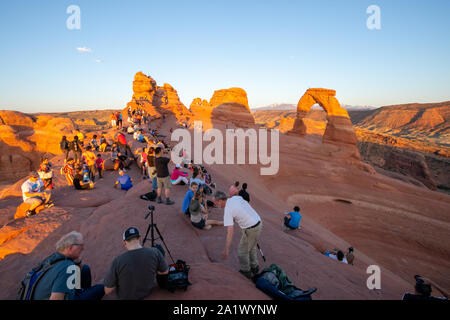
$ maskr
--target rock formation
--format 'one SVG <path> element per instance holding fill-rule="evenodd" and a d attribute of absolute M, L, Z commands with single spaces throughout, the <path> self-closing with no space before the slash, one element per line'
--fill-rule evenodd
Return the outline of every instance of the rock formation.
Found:
<path fill-rule="evenodd" d="M 216 90 L 208 103 L 208 101 L 197 98 L 193 100 L 190 106 L 190 110 L 193 116 L 192 121 L 202 121 L 204 130 L 215 126 L 220 125 L 224 126 L 227 125 L 234 126 L 240 128 L 254 127 L 255 122 L 248 105 L 247 93 L 242 88 L 235 88 Z"/>
<path fill-rule="evenodd" d="M 170 115 L 174 115 L 180 123 L 188 120 L 190 116 L 190 112 L 189 111 L 180 100 L 177 92 L 171 85 L 166 83 L 162 86 L 158 86 L 155 80 L 150 76 L 146 75 L 139 71 L 135 76 L 133 83 L 133 94 L 132 99 L 123 111 L 124 120 L 127 118 L 127 111 L 130 106 L 134 109 L 139 107 L 148 112 L 153 119 L 158 119 Z"/>
<path fill-rule="evenodd" d="M 30 170 L 36 169 L 39 164 L 40 158 L 43 154 L 61 154 L 59 143 L 63 135 L 69 135 L 75 129 L 72 120 L 65 118 L 57 118 L 47 115 L 31 116 L 23 113 L 12 111 L 0 111 L 0 181 L 16 181 L 30 172 Z"/>
<path fill-rule="evenodd" d="M 336 91 L 334 90 L 318 88 L 308 89 L 298 102 L 297 109 L 297 116 L 293 128 L 290 132 L 290 134 L 306 135 L 306 127 L 303 119 L 315 103 L 319 104 L 326 112 L 328 121 L 325 132 L 323 136 L 323 141 L 330 143 L 341 143 L 353 145 L 356 145 L 357 139 L 351 121 L 347 112 L 344 108 L 341 107 L 338 101 L 335 97 Z"/>

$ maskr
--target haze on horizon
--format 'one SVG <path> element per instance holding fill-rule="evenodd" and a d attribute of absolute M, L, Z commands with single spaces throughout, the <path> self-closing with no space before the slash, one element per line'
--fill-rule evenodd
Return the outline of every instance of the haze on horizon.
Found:
<path fill-rule="evenodd" d="M 25 112 L 56 112 L 99 109 L 122 109 L 131 98 L 134 73 L 141 71 L 152 76 L 158 84 L 169 83 L 176 89 L 182 101 L 188 108 L 193 98 L 210 99 L 215 90 L 239 86 L 247 92 L 250 107 L 255 108 L 277 103 L 296 103 L 307 88 L 318 87 L 335 89 L 340 104 L 379 106 L 416 102 L 437 102 L 450 100 L 450 62 L 448 58 L 450 43 L 447 39 L 450 28 L 448 17 L 450 1 L 438 0 L 432 2 L 399 0 L 395 1 L 253 1 L 173 1 L 169 3 L 131 0 L 127 2 L 98 0 L 24 1 L 0 2 L 0 39 L 2 46 L 0 53 L 0 109 L 10 109 Z M 369 15 L 365 10 L 374 3 L 381 9 L 381 30 L 370 30 L 365 26 Z M 65 23 L 70 16 L 66 11 L 70 5 L 78 5 L 81 11 L 81 30 L 69 30 Z"/>

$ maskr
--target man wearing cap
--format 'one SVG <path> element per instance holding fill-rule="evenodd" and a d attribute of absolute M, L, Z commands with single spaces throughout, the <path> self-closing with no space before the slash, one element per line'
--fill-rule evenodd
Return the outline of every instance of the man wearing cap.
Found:
<path fill-rule="evenodd" d="M 30 204 L 30 206 L 26 213 L 26 216 L 29 217 L 35 214 L 35 209 L 43 204 L 46 206 L 49 206 L 50 196 L 51 198 L 51 192 L 44 192 L 44 183 L 40 178 L 38 172 L 32 171 L 29 176 L 29 179 L 24 182 L 21 187 L 23 198 L 24 203 Z"/>
<path fill-rule="evenodd" d="M 114 259 L 104 282 L 105 286 L 105 293 L 110 294 L 114 291 L 116 291 L 118 298 L 122 300 L 138 300 L 143 299 L 149 296 L 154 285 L 156 275 L 168 274 L 168 266 L 161 252 L 155 247 L 152 248 L 142 247 L 140 243 L 140 235 L 137 228 L 131 227 L 126 230 L 123 235 L 123 244 L 128 251 Z"/>
<path fill-rule="evenodd" d="M 242 230 L 242 236 L 238 248 L 238 259 L 240 264 L 240 268 L 239 272 L 248 278 L 252 278 L 252 272 L 255 276 L 259 271 L 259 266 L 257 256 L 257 244 L 262 228 L 262 222 L 260 217 L 256 211 L 249 205 L 249 203 L 240 196 L 234 196 L 229 199 L 223 191 L 216 191 L 213 200 L 215 204 L 221 208 L 224 208 L 224 225 L 227 229 L 226 243 L 225 248 L 222 254 L 222 259 L 227 259 L 232 241 L 234 221 L 236 221 Z"/>

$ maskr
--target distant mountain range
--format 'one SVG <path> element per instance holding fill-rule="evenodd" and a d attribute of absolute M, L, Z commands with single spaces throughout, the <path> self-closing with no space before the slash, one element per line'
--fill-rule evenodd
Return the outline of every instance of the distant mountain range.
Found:
<path fill-rule="evenodd" d="M 296 110 L 297 106 L 296 104 L 284 103 L 276 103 L 265 106 L 250 109 L 253 111 L 258 111 L 277 110 Z M 369 106 L 355 106 L 342 104 L 341 106 L 346 109 L 349 110 L 371 110 L 376 108 L 377 107 Z M 320 106 L 316 105 L 312 107 L 315 108 Z"/>

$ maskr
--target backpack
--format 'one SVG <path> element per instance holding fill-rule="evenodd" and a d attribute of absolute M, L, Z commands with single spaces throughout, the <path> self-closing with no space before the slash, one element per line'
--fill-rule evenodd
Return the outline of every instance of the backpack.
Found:
<path fill-rule="evenodd" d="M 39 281 L 46 273 L 48 271 L 52 268 L 59 262 L 67 259 L 67 257 L 54 253 L 45 259 L 35 267 L 29 272 L 27 274 L 21 282 L 21 286 L 18 293 L 17 300 L 33 300 L 33 296 L 35 288 Z"/>
<path fill-rule="evenodd" d="M 153 191 L 150 192 L 140 196 L 141 199 L 149 201 L 155 201 L 155 200 L 157 196 L 157 192 L 153 190 Z"/>
<path fill-rule="evenodd" d="M 190 269 L 190 265 L 186 265 L 186 261 L 178 260 L 175 264 L 171 264 L 169 267 L 169 271 L 167 283 L 167 289 L 171 292 L 173 292 L 177 289 L 182 289 L 186 291 L 188 286 L 192 284 L 188 280 L 188 273 Z"/>

